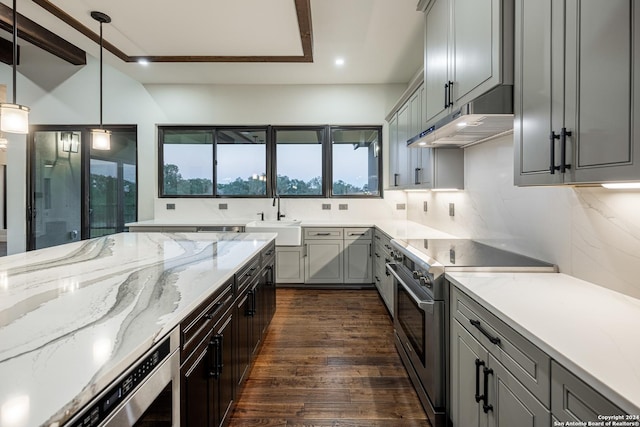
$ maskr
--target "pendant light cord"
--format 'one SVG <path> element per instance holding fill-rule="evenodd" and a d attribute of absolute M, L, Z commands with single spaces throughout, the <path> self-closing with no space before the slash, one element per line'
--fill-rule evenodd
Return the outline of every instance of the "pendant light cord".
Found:
<path fill-rule="evenodd" d="M 16 104 L 17 102 L 16 97 L 17 99 L 17 62 L 18 58 L 17 57 L 18 53 L 17 40 L 17 0 L 13 0 L 13 10 L 12 14 L 13 24 L 13 70 L 13 103 Z"/>
<path fill-rule="evenodd" d="M 100 21 L 100 129 L 103 129 L 103 71 L 103 23 L 104 22 Z"/>

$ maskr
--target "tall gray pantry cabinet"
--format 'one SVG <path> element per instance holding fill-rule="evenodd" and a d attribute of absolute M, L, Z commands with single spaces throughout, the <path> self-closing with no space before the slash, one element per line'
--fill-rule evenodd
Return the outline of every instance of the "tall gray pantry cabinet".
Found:
<path fill-rule="evenodd" d="M 514 109 L 516 114 L 514 130 L 515 150 L 515 185 L 541 185 L 595 183 L 611 181 L 640 180 L 640 141 L 638 137 L 640 108 L 634 104 L 640 99 L 640 5 L 634 0 L 516 0 L 515 99 Z"/>

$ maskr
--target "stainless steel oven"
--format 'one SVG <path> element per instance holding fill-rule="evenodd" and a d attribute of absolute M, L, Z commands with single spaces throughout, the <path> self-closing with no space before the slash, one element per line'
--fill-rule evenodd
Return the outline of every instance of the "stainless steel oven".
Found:
<path fill-rule="evenodd" d="M 387 268 L 394 277 L 395 289 L 395 332 L 396 346 L 429 419 L 434 427 L 446 426 L 446 400 L 445 371 L 447 354 L 445 336 L 445 327 L 447 306 L 444 299 L 434 299 L 434 294 L 421 286 L 418 279 L 401 264 L 387 264 Z"/>

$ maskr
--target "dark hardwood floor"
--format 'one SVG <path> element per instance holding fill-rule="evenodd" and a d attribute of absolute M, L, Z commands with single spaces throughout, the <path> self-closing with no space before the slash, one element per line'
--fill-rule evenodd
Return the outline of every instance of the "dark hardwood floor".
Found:
<path fill-rule="evenodd" d="M 389 427 L 430 425 L 393 344 L 393 326 L 387 311 L 375 290 L 337 290 L 277 289 L 277 311 L 266 335 L 264 343 L 232 415 L 230 426 L 372 426 Z"/>

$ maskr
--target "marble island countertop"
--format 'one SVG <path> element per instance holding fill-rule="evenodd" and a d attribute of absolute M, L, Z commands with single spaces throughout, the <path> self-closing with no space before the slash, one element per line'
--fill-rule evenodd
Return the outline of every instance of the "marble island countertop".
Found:
<path fill-rule="evenodd" d="M 377 227 L 391 237 L 397 239 L 415 239 L 426 238 L 435 239 L 439 238 L 448 239 L 457 237 L 447 233 L 421 224 L 413 221 L 405 220 L 338 220 L 316 219 L 301 219 L 301 227 Z M 152 228 L 159 227 L 196 227 L 219 226 L 244 226 L 248 223 L 255 220 L 255 218 L 247 219 L 237 218 L 219 219 L 185 220 L 171 220 L 155 219 L 135 222 L 126 224 L 126 226 L 142 230 L 146 227 Z"/>
<path fill-rule="evenodd" d="M 619 293 L 564 274 L 556 273 L 481 273 L 455 272 L 446 274 L 450 281 L 506 323 L 629 414 L 640 415 L 640 341 L 637 330 L 640 325 L 640 300 Z"/>
<path fill-rule="evenodd" d="M 167 334 L 208 296 L 231 277 L 241 266 L 276 237 L 271 233 L 194 233 L 190 234 L 140 233 L 123 233 L 0 258 L 0 425 L 4 427 L 51 426 L 61 425 L 131 364 Z"/>

